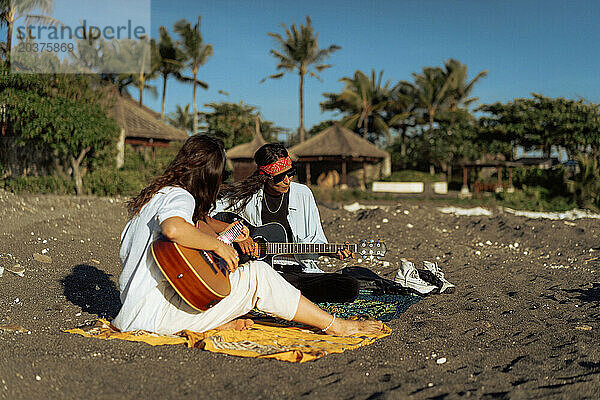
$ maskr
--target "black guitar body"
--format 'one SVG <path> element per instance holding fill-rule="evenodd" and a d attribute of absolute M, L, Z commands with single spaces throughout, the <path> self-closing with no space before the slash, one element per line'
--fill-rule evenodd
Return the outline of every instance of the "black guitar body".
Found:
<path fill-rule="evenodd" d="M 220 221 L 228 223 L 232 223 L 236 221 L 241 221 L 249 228 L 250 236 L 256 243 L 284 243 L 288 242 L 287 234 L 285 229 L 281 224 L 274 222 L 257 227 L 250 224 L 247 221 L 236 214 L 231 212 L 220 212 L 213 216 L 213 218 Z M 273 266 L 273 255 L 269 255 L 265 254 L 255 258 L 242 253 L 238 243 L 234 243 L 233 246 L 237 250 L 240 257 L 239 263 L 242 264 L 250 260 L 259 260 L 267 262 L 269 265 Z"/>

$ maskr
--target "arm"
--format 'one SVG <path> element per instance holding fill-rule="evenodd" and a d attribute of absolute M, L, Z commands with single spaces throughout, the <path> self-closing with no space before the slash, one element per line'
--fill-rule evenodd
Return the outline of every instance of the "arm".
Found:
<path fill-rule="evenodd" d="M 229 225 L 229 224 L 222 221 L 217 220 L 211 217 L 207 217 L 206 220 L 206 225 L 214 232 L 221 232 L 225 230 Z"/>
<path fill-rule="evenodd" d="M 161 230 L 164 236 L 169 240 L 183 246 L 210 251 L 214 252 L 226 261 L 231 271 L 237 269 L 238 258 L 237 253 L 233 247 L 224 243 L 217 239 L 217 234 L 207 223 L 199 221 L 198 229 L 181 217 L 169 217 L 160 224 Z"/>

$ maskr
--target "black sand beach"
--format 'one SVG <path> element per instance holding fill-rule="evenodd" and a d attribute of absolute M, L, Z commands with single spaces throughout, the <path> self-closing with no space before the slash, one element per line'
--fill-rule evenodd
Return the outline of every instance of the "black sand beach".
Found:
<path fill-rule="evenodd" d="M 0 399 L 224 398 L 451 399 L 464 397 L 498 399 L 535 398 L 600 398 L 600 278 L 600 248 L 598 219 L 563 220 L 531 219 L 492 209 L 492 216 L 458 216 L 438 212 L 441 202 L 405 200 L 383 204 L 379 209 L 352 211 L 320 207 L 325 232 L 331 242 L 373 237 L 384 239 L 389 249 L 386 263 L 360 263 L 391 279 L 401 258 L 438 261 L 449 280 L 457 285 L 455 294 L 431 295 L 409 308 L 401 317 L 388 323 L 393 333 L 369 346 L 302 364 L 227 356 L 181 346 L 157 346 L 119 341 L 104 341 L 67 334 L 63 330 L 95 321 L 99 316 L 114 317 L 120 307 L 116 283 L 121 269 L 118 259 L 119 236 L 126 219 L 123 200 L 106 198 L 15 195 L 0 191 L 0 217 L 3 225 L 0 240 L 0 265 L 8 269 L 17 263 L 25 268 L 24 278 L 5 270 L 0 282 L 0 345 Z M 329 261 L 328 272 L 344 267 L 341 261 Z"/>

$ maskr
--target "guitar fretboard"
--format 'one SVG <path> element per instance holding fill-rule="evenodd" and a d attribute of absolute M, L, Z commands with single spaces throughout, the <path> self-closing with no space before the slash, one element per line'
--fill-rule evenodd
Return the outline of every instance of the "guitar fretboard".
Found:
<path fill-rule="evenodd" d="M 358 245 L 354 244 L 340 244 L 328 243 L 324 244 L 304 243 L 283 243 L 271 242 L 266 244 L 266 254 L 305 254 L 328 253 L 336 253 L 340 250 L 347 249 L 354 253 L 357 252 Z"/>

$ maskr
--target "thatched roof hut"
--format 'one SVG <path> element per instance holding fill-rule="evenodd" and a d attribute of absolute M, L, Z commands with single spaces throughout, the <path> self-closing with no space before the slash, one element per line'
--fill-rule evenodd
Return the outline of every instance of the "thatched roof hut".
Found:
<path fill-rule="evenodd" d="M 117 154 L 116 163 L 118 168 L 122 166 L 124 162 L 124 154 L 125 144 L 129 144 L 138 146 L 151 147 L 154 155 L 154 149 L 157 147 L 167 147 L 171 141 L 184 141 L 190 136 L 184 131 L 176 128 L 167 124 L 160 119 L 160 114 L 145 106 L 141 105 L 129 96 L 116 95 L 115 99 L 115 103 L 111 111 L 111 115 L 117 122 L 121 129 L 119 141 L 117 145 Z"/>
<path fill-rule="evenodd" d="M 184 131 L 176 128 L 167 124 L 160 119 L 160 114 L 145 106 L 139 105 L 137 101 L 129 97 L 123 96 L 117 96 L 111 113 L 119 125 L 125 132 L 125 143 L 139 145 L 157 147 L 166 147 L 170 141 L 184 141 L 190 136 Z"/>
<path fill-rule="evenodd" d="M 256 121 L 255 133 L 252 141 L 238 145 L 226 151 L 228 162 L 233 170 L 233 180 L 238 181 L 242 180 L 251 175 L 255 171 L 256 167 L 254 160 L 254 153 L 262 146 L 267 143 L 264 139 L 260 131 L 258 118 Z"/>
<path fill-rule="evenodd" d="M 350 130 L 339 125 L 335 124 L 307 140 L 291 148 L 290 152 L 297 158 L 298 163 L 304 165 L 304 182 L 311 183 L 311 169 L 314 177 L 333 169 L 340 171 L 342 185 L 348 183 L 347 174 L 353 170 L 362 170 L 361 186 L 365 184 L 366 176 L 366 164 L 375 164 L 383 162 L 389 164 L 390 157 L 389 153 L 377 147 Z M 389 174 L 389 167 L 384 167 L 384 171 L 378 171 L 379 176 Z"/>

